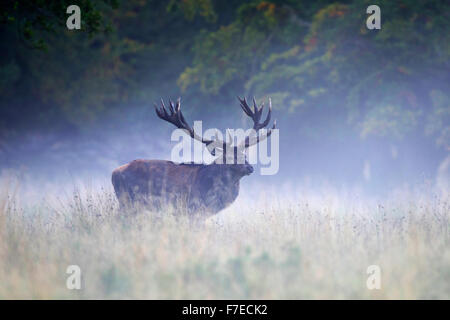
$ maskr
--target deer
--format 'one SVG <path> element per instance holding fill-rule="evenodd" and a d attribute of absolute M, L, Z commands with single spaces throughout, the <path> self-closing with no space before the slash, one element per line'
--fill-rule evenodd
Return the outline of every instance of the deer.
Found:
<path fill-rule="evenodd" d="M 181 111 L 181 102 L 180 97 L 174 104 L 170 99 L 168 109 L 161 98 L 161 107 L 155 106 L 156 116 L 182 130 L 192 138 L 203 143 L 212 156 L 218 156 L 211 164 L 195 163 L 177 163 L 165 160 L 151 160 L 137 159 L 115 169 L 112 174 L 112 182 L 116 196 L 119 201 L 120 207 L 127 207 L 138 204 L 153 210 L 161 210 L 165 207 L 172 207 L 177 213 L 182 212 L 192 215 L 211 216 L 226 208 L 235 201 L 239 193 L 240 179 L 253 173 L 254 169 L 248 162 L 246 150 L 251 146 L 256 144 L 270 136 L 276 127 L 276 120 L 274 120 L 272 127 L 267 129 L 271 118 L 272 106 L 270 98 L 267 115 L 264 121 L 260 122 L 263 113 L 264 102 L 258 107 L 254 97 L 253 100 L 253 111 L 245 98 L 237 97 L 243 111 L 253 122 L 252 134 L 246 134 L 245 139 L 236 146 L 222 140 L 216 135 L 214 139 L 207 139 L 197 134 L 187 122 Z"/>

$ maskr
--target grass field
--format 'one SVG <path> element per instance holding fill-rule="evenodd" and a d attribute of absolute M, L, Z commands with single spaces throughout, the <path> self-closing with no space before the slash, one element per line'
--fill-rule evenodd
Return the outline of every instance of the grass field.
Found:
<path fill-rule="evenodd" d="M 14 187 L 3 186 L 0 196 L 0 298 L 53 299 L 143 298 L 148 299 L 311 299 L 321 298 L 342 299 L 348 298 L 365 299 L 450 299 L 450 200 L 448 196 L 400 196 L 378 203 L 358 201 L 342 204 L 337 197 L 322 197 L 295 196 L 288 200 L 261 196 L 261 201 L 248 202 L 241 198 L 224 212 L 201 223 L 192 223 L 185 217 L 176 217 L 168 212 L 163 214 L 143 211 L 133 215 L 120 211 L 113 193 L 109 190 L 77 192 L 62 198 L 45 199 L 34 205 L 22 204 L 14 195 Z M 81 269 L 82 286 L 80 290 L 69 290 L 66 286 L 66 270 L 69 265 L 78 265 Z M 381 270 L 381 290 L 369 290 L 366 285 L 368 265 L 378 265 Z"/>

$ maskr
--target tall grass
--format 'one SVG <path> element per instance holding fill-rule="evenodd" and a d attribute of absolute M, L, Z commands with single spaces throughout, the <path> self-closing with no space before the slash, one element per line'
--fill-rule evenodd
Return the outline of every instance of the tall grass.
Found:
<path fill-rule="evenodd" d="M 12 187 L 3 187 L 0 198 L 0 298 L 49 299 L 57 298 L 68 299 L 130 298 L 161 299 L 306 299 L 327 298 L 385 299 L 450 298 L 450 238 L 449 227 L 450 205 L 448 196 L 422 198 L 408 197 L 375 204 L 359 202 L 342 206 L 325 199 L 317 202 L 303 197 L 287 201 L 274 198 L 245 205 L 246 201 L 239 201 L 224 212 L 201 223 L 190 221 L 187 217 L 141 210 L 135 214 L 120 211 L 114 195 L 109 189 L 82 193 L 78 191 L 64 198 L 46 199 L 32 206 L 18 204 Z M 69 265 L 79 265 L 82 273 L 82 290 L 69 290 L 66 286 L 66 270 Z M 366 285 L 368 265 L 378 265 L 381 269 L 381 290 L 369 290 Z"/>

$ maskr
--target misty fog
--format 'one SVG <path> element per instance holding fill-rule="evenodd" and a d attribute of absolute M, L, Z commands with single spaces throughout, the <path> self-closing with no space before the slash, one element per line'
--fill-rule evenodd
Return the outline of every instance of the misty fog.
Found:
<path fill-rule="evenodd" d="M 252 193 L 267 191 L 299 188 L 318 191 L 330 188 L 336 191 L 353 193 L 370 197 L 386 196 L 399 189 L 414 189 L 419 186 L 437 187 L 443 190 L 448 186 L 449 163 L 447 152 L 436 150 L 429 140 L 418 138 L 400 141 L 383 138 L 361 138 L 350 126 L 338 129 L 323 127 L 323 131 L 329 130 L 327 136 L 315 139 L 307 136 L 302 128 L 289 119 L 289 115 L 279 106 L 274 105 L 273 118 L 277 119 L 280 139 L 279 172 L 274 175 L 261 175 L 259 170 L 242 180 L 241 191 L 243 196 L 250 191 L 246 189 L 258 186 Z M 76 186 L 100 186 L 111 189 L 111 172 L 117 167 L 136 159 L 161 159 L 170 160 L 171 150 L 177 143 L 170 140 L 171 134 L 175 128 L 156 117 L 152 103 L 147 106 L 126 108 L 126 115 L 140 121 L 127 121 L 126 117 L 122 119 L 107 119 L 97 127 L 77 135 L 54 136 L 36 131 L 14 141 L 13 146 L 1 152 L 1 169 L 3 177 L 16 178 L 20 189 L 39 196 L 64 190 L 69 193 Z M 228 107 L 229 115 L 196 115 L 195 106 L 184 100 L 182 104 L 189 121 L 202 120 L 204 129 L 217 128 L 225 132 L 226 128 L 251 128 L 250 123 L 243 118 L 237 101 L 231 100 Z M 334 121 L 319 111 L 316 118 L 327 123 Z"/>

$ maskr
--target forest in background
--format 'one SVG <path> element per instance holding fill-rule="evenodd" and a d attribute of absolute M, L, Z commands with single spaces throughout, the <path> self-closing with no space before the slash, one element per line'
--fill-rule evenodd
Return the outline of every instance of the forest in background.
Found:
<path fill-rule="evenodd" d="M 185 0 L 155 1 L 134 0 L 128 1 L 3 1 L 0 5 L 0 159 L 0 168 L 33 167 L 36 162 L 61 164 L 64 160 L 72 167 L 88 165 L 107 169 L 141 156 L 167 155 L 170 128 L 154 116 L 153 103 L 161 99 L 182 97 L 184 112 L 190 120 L 203 119 L 211 127 L 248 126 L 239 110 L 236 96 L 256 96 L 259 101 L 272 97 L 275 116 L 278 120 L 285 163 L 296 164 L 300 153 L 307 161 L 325 167 L 330 160 L 338 164 L 331 169 L 350 175 L 355 154 L 362 164 L 366 158 L 378 160 L 396 171 L 409 166 L 408 161 L 419 161 L 411 170 L 423 165 L 436 167 L 450 154 L 450 3 L 443 0 L 368 1 L 364 0 L 334 1 L 257 0 L 253 1 Z M 82 31 L 70 31 L 65 27 L 66 9 L 69 4 L 79 4 L 82 15 Z M 366 8 L 373 3 L 381 7 L 382 30 L 367 30 L 366 25 Z M 400 154 L 396 164 L 379 158 Z M 307 160 L 309 150 L 320 150 Z"/>

